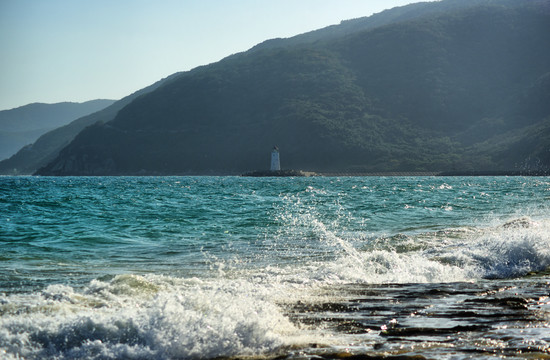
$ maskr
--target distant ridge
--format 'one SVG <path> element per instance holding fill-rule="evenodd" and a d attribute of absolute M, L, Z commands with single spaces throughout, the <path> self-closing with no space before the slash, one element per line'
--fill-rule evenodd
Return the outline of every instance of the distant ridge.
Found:
<path fill-rule="evenodd" d="M 52 104 L 38 103 L 34 103 L 12 109 L 0 111 L 0 160 L 4 159 L 14 154 L 24 146 L 33 142 L 41 135 L 51 130 L 64 125 L 77 118 L 100 110 L 112 104 L 115 100 L 98 99 L 81 103 L 69 102 L 64 102 Z"/>

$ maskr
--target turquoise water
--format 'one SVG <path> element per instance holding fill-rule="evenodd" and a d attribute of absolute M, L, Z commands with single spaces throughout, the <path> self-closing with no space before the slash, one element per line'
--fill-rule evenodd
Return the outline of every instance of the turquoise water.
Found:
<path fill-rule="evenodd" d="M 549 178 L 499 177 L 369 177 L 263 178 L 217 177 L 0 177 L 0 356 L 7 358 L 104 359 L 176 359 L 274 355 L 302 358 L 345 351 L 364 354 L 396 354 L 394 346 L 381 337 L 397 315 L 389 315 L 362 336 L 295 315 L 302 304 L 348 302 L 358 287 L 418 285 L 415 291 L 467 284 L 499 290 L 519 286 L 538 313 L 537 321 L 527 319 L 513 329 L 531 329 L 529 341 L 542 354 L 548 354 L 550 310 L 544 296 L 550 296 L 548 270 L 550 266 L 550 182 Z M 426 352 L 438 358 L 467 358 L 471 353 L 452 355 L 439 339 L 433 340 L 436 345 Z M 502 324 L 493 326 L 501 345 L 493 345 L 495 351 L 517 345 L 506 343 L 514 331 L 503 331 Z M 464 349 L 478 346 L 457 335 L 457 340 Z M 401 343 L 410 354 L 416 354 L 412 342 Z M 384 290 L 386 302 L 396 301 L 389 290 Z M 456 296 L 444 301 L 459 302 L 464 300 Z M 361 316 L 366 319 L 374 313 L 365 311 Z M 413 321 L 406 314 L 400 322 Z"/>

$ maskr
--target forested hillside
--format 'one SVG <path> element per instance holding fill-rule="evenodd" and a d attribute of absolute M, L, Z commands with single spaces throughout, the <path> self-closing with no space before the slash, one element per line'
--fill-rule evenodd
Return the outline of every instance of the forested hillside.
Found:
<path fill-rule="evenodd" d="M 270 147 L 279 145 L 283 167 L 323 172 L 444 171 L 549 169 L 550 165 L 550 10 L 548 1 L 445 0 L 434 3 L 415 4 L 292 38 L 266 42 L 248 51 L 186 73 L 131 102 L 110 122 L 96 124 L 81 132 L 40 174 L 63 175 L 165 174 L 234 174 L 267 167 Z"/>

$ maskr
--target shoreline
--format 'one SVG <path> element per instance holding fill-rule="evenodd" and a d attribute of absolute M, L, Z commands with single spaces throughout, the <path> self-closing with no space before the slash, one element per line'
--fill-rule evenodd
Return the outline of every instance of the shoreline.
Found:
<path fill-rule="evenodd" d="M 436 176 L 440 177 L 469 176 L 550 176 L 550 171 L 500 171 L 496 170 L 486 171 L 439 171 L 427 172 L 419 171 L 401 172 L 397 171 L 391 172 L 318 172 L 298 170 L 283 170 L 277 171 L 262 170 L 244 173 L 239 176 L 246 177 L 393 177 L 391 176 L 417 177 L 424 176 L 429 177 Z"/>
<path fill-rule="evenodd" d="M 537 170 L 527 171 L 505 170 L 481 170 L 459 171 L 384 171 L 362 172 L 337 171 L 333 172 L 320 172 L 288 169 L 276 171 L 262 170 L 250 171 L 238 174 L 234 173 L 174 173 L 170 174 L 152 173 L 141 172 L 137 173 L 101 174 L 88 175 L 90 174 L 54 175 L 24 174 L 0 174 L 0 177 L 22 176 L 23 177 L 137 177 L 182 176 L 223 176 L 258 177 L 431 177 L 435 176 L 440 177 L 472 176 L 470 177 L 493 176 L 517 176 L 538 177 L 550 176 L 550 170 Z"/>

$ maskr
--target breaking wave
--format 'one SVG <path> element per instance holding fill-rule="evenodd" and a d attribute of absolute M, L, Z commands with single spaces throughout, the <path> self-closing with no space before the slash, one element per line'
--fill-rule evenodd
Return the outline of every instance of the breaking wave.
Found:
<path fill-rule="evenodd" d="M 67 286 L 53 285 L 36 294 L 3 296 L 0 300 L 0 354 L 4 357 L 32 359 L 52 358 L 59 359 L 167 359 L 176 358 L 197 359 L 236 355 L 258 354 L 275 351 L 286 343 L 285 338 L 293 334 L 295 328 L 282 314 L 279 308 L 256 294 L 253 284 L 242 282 L 209 283 L 196 279 L 186 280 L 154 276 L 121 275 L 107 281 L 94 280 L 86 288 L 79 290 Z"/>

